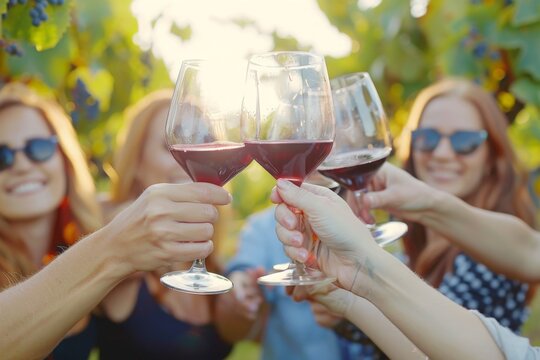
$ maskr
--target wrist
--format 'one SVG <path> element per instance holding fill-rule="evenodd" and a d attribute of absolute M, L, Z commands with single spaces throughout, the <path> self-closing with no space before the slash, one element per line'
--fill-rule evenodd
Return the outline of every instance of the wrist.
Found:
<path fill-rule="evenodd" d="M 420 220 L 421 224 L 427 227 L 437 229 L 441 226 L 445 226 L 445 222 L 452 217 L 452 213 L 459 209 L 459 203 L 462 202 L 460 199 L 448 193 L 441 191 L 434 191 L 430 197 L 429 195 L 430 205 L 425 210 L 423 215 Z"/>
<path fill-rule="evenodd" d="M 117 242 L 113 241 L 115 236 L 109 232 L 107 227 L 104 227 L 88 236 L 81 241 L 81 245 L 88 246 L 92 250 L 87 252 L 90 254 L 94 254 L 95 261 L 98 265 L 97 270 L 102 277 L 108 281 L 116 283 L 124 279 L 135 271 L 126 259 L 126 257 L 122 255 L 122 249 L 119 249 L 116 245 Z"/>
<path fill-rule="evenodd" d="M 340 266 L 337 270 L 337 278 L 341 288 L 358 296 L 364 296 L 369 290 L 368 278 L 371 271 L 371 252 L 368 247 L 367 249 L 360 251 L 356 251 L 354 255 L 346 260 L 341 262 Z"/>
<path fill-rule="evenodd" d="M 376 245 L 374 245 L 374 251 L 365 252 L 366 255 L 357 259 L 357 264 L 353 280 L 350 285 L 350 292 L 360 297 L 371 300 L 377 291 L 382 282 L 380 278 L 382 270 L 384 269 L 385 257 L 390 255 Z"/>

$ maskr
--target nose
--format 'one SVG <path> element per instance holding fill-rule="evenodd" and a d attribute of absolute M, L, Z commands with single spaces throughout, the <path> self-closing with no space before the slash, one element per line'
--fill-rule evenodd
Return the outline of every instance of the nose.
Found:
<path fill-rule="evenodd" d="M 29 169 L 33 166 L 33 163 L 31 162 L 23 151 L 20 150 L 15 152 L 14 162 L 12 166 L 13 171 L 19 172 L 23 172 L 28 170 Z"/>
<path fill-rule="evenodd" d="M 454 157 L 455 155 L 449 138 L 445 136 L 446 137 L 442 137 L 439 143 L 435 149 L 433 150 L 432 155 L 434 158 L 445 159 Z"/>

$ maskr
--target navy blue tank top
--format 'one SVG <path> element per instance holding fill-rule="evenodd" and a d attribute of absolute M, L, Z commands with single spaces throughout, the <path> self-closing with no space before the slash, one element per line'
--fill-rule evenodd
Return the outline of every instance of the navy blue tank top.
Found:
<path fill-rule="evenodd" d="M 57 346 L 52 353 L 47 359 L 58 360 L 87 360 L 92 350 L 95 346 L 97 337 L 96 332 L 96 320 L 94 316 L 90 315 L 89 323 L 87 324 L 86 328 L 79 333 L 63 339 Z"/>
<path fill-rule="evenodd" d="M 142 280 L 134 310 L 124 322 L 115 323 L 105 318 L 97 317 L 98 339 L 98 346 L 100 350 L 100 360 L 119 359 L 198 359 L 223 359 L 230 353 L 232 346 L 220 338 L 214 326 L 210 324 L 201 326 L 193 325 L 175 318 L 169 314 L 157 303 L 148 290 L 146 282 Z"/>

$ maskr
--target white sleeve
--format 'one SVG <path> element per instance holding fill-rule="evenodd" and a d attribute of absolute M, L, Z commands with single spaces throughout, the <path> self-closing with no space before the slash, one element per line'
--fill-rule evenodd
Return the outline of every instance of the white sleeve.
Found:
<path fill-rule="evenodd" d="M 540 360 L 540 348 L 531 346 L 528 339 L 515 334 L 507 328 L 501 325 L 493 318 L 488 318 L 477 311 L 473 310 L 469 310 L 480 319 L 489 332 L 506 359 L 511 360 Z"/>

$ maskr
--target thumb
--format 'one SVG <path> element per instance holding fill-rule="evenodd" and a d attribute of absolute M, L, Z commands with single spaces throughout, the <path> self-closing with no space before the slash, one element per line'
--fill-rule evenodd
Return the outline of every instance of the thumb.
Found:
<path fill-rule="evenodd" d="M 277 190 L 280 196 L 287 205 L 294 207 L 303 211 L 309 212 L 313 207 L 314 194 L 293 184 L 290 182 L 285 180 L 279 179 L 277 182 Z"/>
<path fill-rule="evenodd" d="M 363 205 L 370 209 L 388 208 L 392 206 L 396 199 L 396 197 L 391 190 L 387 189 L 380 191 L 373 191 L 368 193 L 364 195 L 363 200 Z"/>

